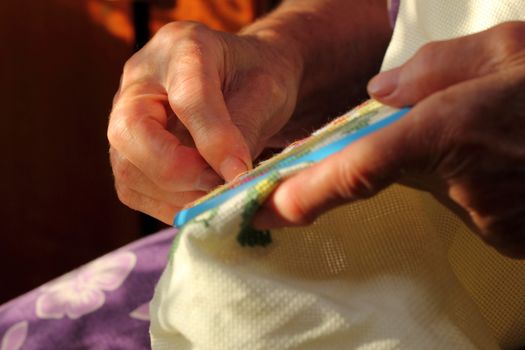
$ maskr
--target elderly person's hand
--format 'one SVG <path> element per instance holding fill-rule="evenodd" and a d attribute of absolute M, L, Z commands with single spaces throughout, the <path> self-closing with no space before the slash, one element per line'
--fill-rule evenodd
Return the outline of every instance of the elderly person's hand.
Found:
<path fill-rule="evenodd" d="M 126 63 L 110 119 L 108 134 L 111 146 L 110 155 L 119 198 L 130 207 L 147 213 L 167 223 L 171 223 L 176 212 L 189 202 L 203 195 L 212 188 L 250 168 L 252 159 L 259 153 L 267 142 L 287 121 L 293 112 L 300 78 L 301 63 L 293 60 L 292 49 L 286 57 L 262 40 L 250 35 L 235 35 L 214 31 L 196 23 L 176 22 L 163 27 L 149 43 Z"/>
<path fill-rule="evenodd" d="M 272 195 L 264 210 L 259 213 L 254 222 L 260 228 L 307 224 L 324 211 L 341 204 L 373 195 L 393 182 L 397 181 L 430 191 L 453 210 L 487 242 L 504 254 L 513 257 L 525 257 L 525 22 L 513 22 L 503 24 L 480 33 L 456 39 L 428 44 L 403 66 L 376 76 L 369 84 L 368 89 L 371 96 L 387 104 L 400 107 L 416 105 L 405 117 L 388 127 L 356 142 L 341 152 L 298 174 L 283 182 Z"/>
<path fill-rule="evenodd" d="M 364 91 L 365 83 L 377 69 L 391 34 L 385 0 L 307 0 L 303 1 L 285 0 L 278 9 L 235 35 L 214 31 L 202 25 L 185 22 L 172 23 L 162 28 L 149 43 L 126 63 L 109 121 L 108 136 L 111 145 L 110 154 L 117 192 L 122 202 L 134 209 L 142 211 L 169 224 L 180 209 L 226 179 L 230 180 L 251 166 L 252 159 L 267 145 L 282 146 L 288 141 L 307 134 L 322 123 L 328 115 L 338 113 L 352 103 L 350 91 Z M 300 108 L 294 112 L 296 100 L 300 100 Z M 294 122 L 288 123 L 294 113 Z"/>

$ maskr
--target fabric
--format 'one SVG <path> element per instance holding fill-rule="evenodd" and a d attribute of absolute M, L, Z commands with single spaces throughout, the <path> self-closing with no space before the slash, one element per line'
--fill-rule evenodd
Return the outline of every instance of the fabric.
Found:
<path fill-rule="evenodd" d="M 477 349 L 516 348 L 525 345 L 525 263 L 505 258 L 486 246 L 453 215 L 427 194 L 399 186 L 392 186 L 374 198 L 345 206 L 324 215 L 310 227 L 259 233 L 250 228 L 249 221 L 256 209 L 281 178 L 308 165 L 278 166 L 297 152 L 313 152 L 325 144 L 324 134 L 355 126 L 355 122 L 366 116 L 357 110 L 317 133 L 307 142 L 270 161 L 226 188 L 220 189 L 194 207 L 206 210 L 186 223 L 174 244 L 168 264 L 158 284 L 151 306 L 151 336 L 154 349 L 432 349 Z M 393 40 L 387 52 L 382 69 L 391 68 L 403 63 L 426 42 L 472 33 L 507 20 L 524 18 L 522 1 L 402 1 Z M 224 198 L 228 190 L 234 193 L 225 201 L 213 202 L 214 198 Z M 259 182 L 249 179 L 273 170 Z M 369 120 L 359 127 L 367 127 Z"/>
<path fill-rule="evenodd" d="M 427 42 L 449 39 L 482 31 L 506 21 L 525 20 L 525 3 L 521 0 L 442 0 L 438 1 L 402 0 L 400 6 L 394 33 L 383 62 L 382 71 L 402 65 Z M 493 265 L 488 262 L 498 258 L 497 253 L 483 248 L 481 242 L 474 240 L 472 235 L 465 234 L 455 238 L 455 242 L 449 253 L 452 266 L 475 301 L 480 307 L 482 313 L 503 345 L 511 347 L 519 343 L 524 344 L 525 326 L 521 320 L 508 330 L 506 325 L 511 324 L 514 313 L 524 313 L 525 296 L 511 302 L 503 296 L 507 293 L 515 293 L 517 289 L 522 289 L 525 270 L 521 264 L 502 260 L 500 264 Z M 500 313 L 505 309 L 514 309 L 509 313 Z M 476 253 L 465 254 L 466 250 Z M 501 295 L 501 288 L 506 292 Z"/>
<path fill-rule="evenodd" d="M 399 9 L 399 0 L 388 0 L 387 5 L 388 5 L 389 17 L 390 22 L 392 27 L 394 27 L 396 22 L 397 16 Z"/>
<path fill-rule="evenodd" d="M 311 227 L 264 232 L 256 232 L 248 226 L 252 215 L 282 177 L 308 166 L 308 162 L 300 164 L 289 160 L 324 152 L 325 148 L 376 123 L 395 111 L 372 101 L 338 119 L 300 143 L 224 188 L 219 189 L 195 205 L 208 209 L 193 217 L 189 216 L 174 244 L 171 257 L 158 285 L 151 306 L 151 334 L 153 349 L 343 349 L 497 349 L 499 344 L 514 346 L 525 343 L 525 306 L 521 292 L 525 286 L 525 264 L 505 259 L 478 242 L 458 220 L 426 194 L 394 185 L 374 199 L 343 207 L 325 215 Z M 469 263 L 484 254 L 490 258 L 479 261 L 487 272 L 515 277 L 514 282 L 506 283 L 505 295 L 488 295 L 498 299 L 499 313 L 495 319 L 506 333 L 498 338 L 469 293 L 477 293 L 476 282 L 485 281 L 484 290 L 501 287 L 500 281 L 480 278 Z M 212 202 L 231 193 L 223 202 Z M 473 290 L 464 287 L 473 281 Z M 458 271 L 464 266 L 469 271 Z"/>
<path fill-rule="evenodd" d="M 149 329 L 149 302 L 152 297 L 154 287 L 167 261 L 168 254 L 176 229 L 170 229 L 138 241 L 100 258 L 5 304 L 0 306 L 0 350 L 37 349 L 95 349 L 99 350 L 120 349 L 150 349 Z"/>
<path fill-rule="evenodd" d="M 482 31 L 503 22 L 517 20 L 525 21 L 525 5 L 524 0 L 403 0 L 399 2 L 399 11 L 392 39 L 384 59 L 382 70 L 390 69 L 401 65 L 417 52 L 419 48 L 430 41 L 445 40 Z"/>

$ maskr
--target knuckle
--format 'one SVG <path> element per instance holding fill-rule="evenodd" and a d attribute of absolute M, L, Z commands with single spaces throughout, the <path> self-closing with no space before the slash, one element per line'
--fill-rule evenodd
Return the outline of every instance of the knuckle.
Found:
<path fill-rule="evenodd" d="M 185 21 L 178 21 L 176 22 L 172 22 L 163 26 L 156 34 L 152 40 L 152 45 L 156 48 L 170 48 L 175 46 L 178 48 L 188 48 L 191 53 L 193 47 L 194 50 L 201 45 L 208 42 L 212 32 L 206 25 L 195 22 Z"/>
<path fill-rule="evenodd" d="M 371 180 L 371 175 L 367 174 L 365 170 L 358 167 L 352 162 L 346 161 L 338 162 L 338 166 L 334 170 L 334 195 L 341 200 L 347 200 L 355 198 L 369 198 L 374 192 L 374 188 Z"/>
<path fill-rule="evenodd" d="M 144 78 L 151 71 L 151 67 L 148 64 L 149 60 L 144 60 L 142 57 L 142 51 L 139 51 L 132 56 L 124 63 L 122 75 L 121 80 L 121 86 L 125 86 L 131 82 L 140 80 Z"/>
<path fill-rule="evenodd" d="M 185 27 L 186 23 L 182 21 L 174 21 L 176 22 L 171 22 L 162 26 L 156 33 L 151 40 L 151 44 L 155 46 L 165 46 L 166 44 L 171 46 L 173 41 L 178 38 L 181 32 Z"/>
<path fill-rule="evenodd" d="M 175 79 L 175 82 L 180 81 L 180 84 L 186 84 L 187 82 L 196 81 L 201 77 L 203 69 L 210 61 L 210 57 L 206 53 L 207 49 L 206 47 L 207 43 L 188 36 L 178 40 L 176 58 L 176 64 L 170 67 L 171 71 L 169 73 L 173 75 Z M 179 74 L 183 78 L 179 80 Z"/>
<path fill-rule="evenodd" d="M 166 40 L 172 40 L 177 37 L 181 35 L 185 36 L 189 33 L 199 33 L 204 31 L 209 30 L 207 26 L 198 22 L 190 21 L 173 21 L 161 27 L 157 32 L 154 38 L 161 41 Z"/>
<path fill-rule="evenodd" d="M 436 58 L 442 46 L 441 42 L 431 42 L 422 46 L 410 60 L 404 65 L 402 67 L 400 80 L 402 84 L 415 88 L 415 92 L 419 93 L 423 92 L 419 89 L 421 88 L 425 91 L 428 87 L 426 82 L 435 81 L 437 70 L 430 68 L 435 66 Z"/>
<path fill-rule="evenodd" d="M 176 44 L 170 43 L 169 45 L 175 45 L 176 64 L 170 67 L 176 71 L 172 73 L 183 72 L 202 73 L 202 67 L 209 65 L 212 61 L 221 58 L 221 42 L 220 35 L 203 25 L 193 23 L 184 29 L 176 40 Z"/>
<path fill-rule="evenodd" d="M 515 55 L 524 51 L 523 41 L 525 43 L 525 24 L 522 22 L 506 22 L 495 27 L 492 34 L 495 36 L 495 40 L 490 40 L 495 46 L 495 51 L 497 59 L 504 61 Z"/>
<path fill-rule="evenodd" d="M 435 66 L 436 59 L 439 59 L 439 53 L 443 47 L 443 43 L 438 41 L 430 42 L 424 45 L 418 50 L 414 56 L 410 61 L 410 69 L 413 75 L 422 76 L 434 74 L 434 70 L 428 68 Z"/>
<path fill-rule="evenodd" d="M 131 118 L 121 115 L 121 112 L 118 110 L 114 110 L 110 118 L 110 121 L 107 132 L 107 137 L 111 146 L 118 148 L 129 139 L 129 124 Z"/>
<path fill-rule="evenodd" d="M 151 132 L 154 125 L 149 118 L 144 117 L 150 115 L 163 115 L 165 112 L 164 106 L 160 103 L 153 102 L 149 101 L 145 102 L 142 100 L 130 98 L 119 102 L 113 109 L 111 113 L 107 132 L 107 136 L 111 146 L 115 147 L 116 149 L 121 150 L 124 146 L 131 147 L 136 147 L 137 138 L 140 138 L 141 133 L 148 131 Z"/>
<path fill-rule="evenodd" d="M 135 54 L 130 57 L 124 64 L 123 69 L 124 73 L 128 73 L 133 71 L 137 68 L 136 67 L 140 65 L 140 61 L 136 52 Z"/>
<path fill-rule="evenodd" d="M 122 139 L 123 127 L 121 122 L 116 120 L 112 119 L 108 127 L 107 133 L 107 137 L 109 142 L 111 146 L 116 147 L 120 144 L 121 144 Z"/>
<path fill-rule="evenodd" d="M 418 60 L 424 63 L 431 61 L 435 56 L 440 47 L 441 46 L 439 42 L 429 42 L 422 46 L 417 52 L 415 56 Z"/>
<path fill-rule="evenodd" d="M 118 198 L 122 203 L 132 209 L 136 210 L 140 210 L 140 204 L 137 197 L 132 190 L 125 186 L 123 186 L 117 185 L 119 186 L 115 186 Z"/>
<path fill-rule="evenodd" d="M 189 39 L 196 42 L 201 42 L 207 40 L 208 36 L 210 35 L 211 31 L 208 27 L 200 23 L 194 22 L 186 22 L 185 36 Z"/>
<path fill-rule="evenodd" d="M 168 23 L 159 28 L 159 29 L 153 38 L 158 40 L 166 37 L 170 38 L 175 34 L 179 32 L 186 26 L 186 22 L 182 21 L 175 21 Z"/>

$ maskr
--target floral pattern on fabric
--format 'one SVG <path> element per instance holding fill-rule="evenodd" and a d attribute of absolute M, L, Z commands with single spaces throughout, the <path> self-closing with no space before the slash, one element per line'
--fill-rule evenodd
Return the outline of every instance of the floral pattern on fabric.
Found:
<path fill-rule="evenodd" d="M 149 313 L 149 302 L 148 302 L 141 305 L 130 313 L 130 317 L 141 320 L 145 321 L 149 321 L 150 320 Z"/>
<path fill-rule="evenodd" d="M 71 319 L 75 319 L 99 309 L 105 302 L 105 291 L 112 291 L 121 286 L 124 281 L 136 264 L 136 257 L 134 253 L 130 252 L 117 252 L 96 260 L 81 268 L 45 285 L 41 289 L 43 292 L 38 298 L 36 302 L 36 314 L 39 318 L 48 319 L 60 319 L 66 316 Z"/>
<path fill-rule="evenodd" d="M 22 321 L 15 324 L 7 330 L 3 338 L 0 346 L 0 350 L 17 350 L 21 348 L 25 341 L 27 337 L 28 329 L 28 322 Z"/>
<path fill-rule="evenodd" d="M 172 228 L 158 233 L 147 236 L 93 262 L 63 276 L 0 306 L 0 350 L 26 349 L 123 349 L 144 350 L 151 349 L 148 330 L 149 326 L 147 305 L 146 301 L 151 300 L 155 286 L 166 264 L 170 247 L 177 231 Z M 75 285 L 80 288 L 73 300 L 63 297 L 71 292 Z M 81 298 L 88 298 L 87 307 L 78 307 Z M 99 305 L 101 300 L 103 305 L 86 314 L 85 312 Z M 40 309 L 39 313 L 35 312 L 37 301 Z M 78 316 L 83 313 L 82 317 L 70 318 L 71 315 Z M 52 315 L 56 318 L 41 318 Z M 96 295 L 94 300 L 91 295 Z"/>

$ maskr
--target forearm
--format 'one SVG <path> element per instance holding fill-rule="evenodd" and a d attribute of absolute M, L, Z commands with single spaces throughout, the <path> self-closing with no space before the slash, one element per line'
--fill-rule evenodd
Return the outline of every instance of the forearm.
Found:
<path fill-rule="evenodd" d="M 320 116 L 329 117 L 345 110 L 358 100 L 366 96 L 365 86 L 368 79 L 378 71 L 391 34 L 386 1 L 381 0 L 287 0 L 272 13 L 242 31 L 240 35 L 253 35 L 271 43 L 295 64 L 300 66 L 300 90 L 295 114 L 305 118 L 315 119 Z"/>

